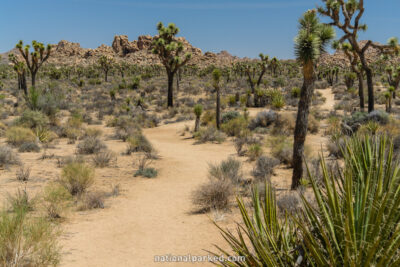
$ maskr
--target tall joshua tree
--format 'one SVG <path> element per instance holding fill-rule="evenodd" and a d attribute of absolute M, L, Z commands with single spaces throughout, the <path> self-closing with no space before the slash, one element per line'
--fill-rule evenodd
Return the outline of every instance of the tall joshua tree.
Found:
<path fill-rule="evenodd" d="M 262 82 L 262 78 L 266 72 L 268 66 L 269 60 L 269 56 L 261 53 L 259 54 L 260 60 L 255 66 L 250 65 L 246 65 L 244 69 L 246 74 L 248 77 L 248 81 L 250 85 L 253 96 L 255 93 L 255 88 L 260 86 L 261 82 Z M 257 80 L 254 80 L 256 74 L 257 68 L 258 66 L 260 69 L 259 75 Z"/>
<path fill-rule="evenodd" d="M 346 39 L 350 44 L 359 58 L 366 75 L 368 90 L 368 112 L 374 111 L 374 97 L 373 74 L 370 64 L 367 60 L 366 55 L 368 48 L 373 47 L 384 53 L 391 53 L 399 48 L 395 39 L 390 39 L 390 40 L 388 45 L 378 45 L 369 40 L 362 45 L 358 41 L 358 36 L 360 31 L 364 31 L 367 29 L 367 25 L 360 22 L 365 10 L 364 7 L 364 0 L 322 0 L 324 6 L 318 8 L 318 12 L 322 15 L 330 18 L 330 24 L 340 29 L 345 34 L 340 38 L 339 43 L 343 43 Z"/>
<path fill-rule="evenodd" d="M 314 90 L 315 72 L 315 67 L 318 59 L 325 50 L 328 43 L 333 39 L 335 34 L 333 28 L 327 25 L 321 24 L 318 18 L 315 10 L 309 10 L 299 19 L 299 31 L 295 41 L 295 51 L 297 59 L 302 65 L 302 71 L 304 79 L 301 90 L 296 123 L 294 134 L 293 161 L 293 172 L 291 189 L 295 189 L 299 186 L 301 178 L 303 174 L 303 163 L 304 145 L 307 133 L 309 111 Z"/>
<path fill-rule="evenodd" d="M 182 42 L 178 41 L 175 37 L 179 31 L 175 24 L 171 23 L 166 27 L 162 24 L 164 23 L 160 22 L 157 24 L 157 28 L 159 35 L 155 37 L 152 44 L 153 48 L 153 53 L 159 56 L 161 62 L 165 67 L 168 79 L 168 107 L 173 107 L 173 85 L 174 77 L 178 70 L 188 62 L 191 58 L 191 54 L 187 53 L 181 58 L 181 54 L 184 48 Z"/>
<path fill-rule="evenodd" d="M 31 76 L 31 86 L 35 86 L 37 72 L 43 64 L 49 57 L 51 53 L 51 46 L 47 44 L 46 48 L 43 43 L 38 42 L 34 40 L 32 43 L 33 50 L 31 53 L 30 49 L 30 45 L 26 45 L 24 46 L 22 39 L 16 46 L 16 47 L 19 51 L 21 55 L 24 59 L 27 67 L 30 72 Z"/>
<path fill-rule="evenodd" d="M 25 95 L 28 95 L 27 85 L 26 78 L 26 68 L 24 62 L 20 61 L 13 53 L 9 54 L 9 59 L 13 65 L 13 68 L 16 73 L 17 73 L 18 83 L 18 88 L 19 90 L 23 90 Z"/>
<path fill-rule="evenodd" d="M 364 78 L 364 71 L 361 64 L 359 60 L 359 56 L 353 48 L 351 44 L 347 42 L 342 43 L 336 42 L 334 42 L 333 48 L 338 50 L 342 50 L 348 59 L 349 60 L 352 72 L 353 72 L 357 75 L 358 81 L 359 90 L 360 110 L 364 111 L 365 106 L 364 93 L 364 84 L 363 86 Z"/>
<path fill-rule="evenodd" d="M 114 63 L 114 59 L 113 58 L 102 55 L 99 59 L 98 62 L 100 66 L 100 67 L 103 71 L 105 76 L 105 82 L 109 81 L 108 80 L 108 74 L 109 72 L 112 68 Z"/>
<path fill-rule="evenodd" d="M 213 82 L 213 86 L 215 90 L 216 94 L 216 126 L 219 131 L 220 128 L 220 122 L 221 118 L 220 113 L 220 82 L 222 74 L 220 70 L 217 67 L 212 73 Z"/>

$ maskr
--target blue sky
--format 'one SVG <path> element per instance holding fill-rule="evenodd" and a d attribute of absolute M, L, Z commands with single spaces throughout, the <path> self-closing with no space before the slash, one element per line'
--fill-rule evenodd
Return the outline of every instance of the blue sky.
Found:
<path fill-rule="evenodd" d="M 195 46 L 203 50 L 216 52 L 226 50 L 235 55 L 240 56 L 256 57 L 261 52 L 280 58 L 293 58 L 293 39 L 297 31 L 297 20 L 303 12 L 320 4 L 322 0 L 194 0 L 53 0 L 1 0 L 0 21 L 0 52 L 11 50 L 19 39 L 29 42 L 33 39 L 46 43 L 56 43 L 62 39 L 80 43 L 83 48 L 94 48 L 103 43 L 110 46 L 114 35 L 121 34 L 127 34 L 130 40 L 136 39 L 140 35 L 149 34 L 156 35 L 156 23 L 160 21 L 166 23 L 175 22 L 181 30 L 180 35 L 185 37 Z M 400 36 L 400 17 L 398 13 L 400 9 L 400 0 L 366 0 L 366 11 L 363 19 L 369 26 L 367 33 L 359 37 L 363 39 L 371 39 L 375 41 L 384 42 L 391 36 Z"/>

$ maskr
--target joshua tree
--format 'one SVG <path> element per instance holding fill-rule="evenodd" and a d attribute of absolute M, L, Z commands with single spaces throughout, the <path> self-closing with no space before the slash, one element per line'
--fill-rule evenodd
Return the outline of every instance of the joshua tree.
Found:
<path fill-rule="evenodd" d="M 200 127 L 200 118 L 202 114 L 203 110 L 203 106 L 200 104 L 196 104 L 194 107 L 194 112 L 196 117 L 195 124 L 194 132 L 198 132 Z"/>
<path fill-rule="evenodd" d="M 253 66 L 249 64 L 245 66 L 245 72 L 248 77 L 248 81 L 250 85 L 253 96 L 255 93 L 255 88 L 260 86 L 261 82 L 262 82 L 262 78 L 267 70 L 269 59 L 268 55 L 265 55 L 261 53 L 259 54 L 260 60 L 261 61 L 256 64 L 258 65 Z M 260 72 L 259 76 L 257 80 L 254 80 L 257 69 L 257 66 L 260 67 Z"/>
<path fill-rule="evenodd" d="M 396 89 L 392 86 L 389 87 L 387 92 L 385 92 L 385 97 L 387 101 L 386 108 L 386 112 L 391 113 L 392 107 L 392 100 L 393 94 L 395 90 Z"/>
<path fill-rule="evenodd" d="M 302 69 L 304 80 L 301 90 L 294 136 L 293 161 L 293 172 L 291 189 L 295 189 L 299 186 L 301 178 L 303 174 L 303 159 L 304 145 L 307 133 L 309 109 L 314 91 L 315 71 L 315 65 L 321 53 L 325 52 L 325 48 L 329 42 L 333 39 L 335 34 L 333 28 L 327 25 L 321 24 L 318 18 L 315 10 L 309 10 L 299 19 L 299 32 L 295 40 L 295 51 L 297 59 L 302 65 Z"/>
<path fill-rule="evenodd" d="M 18 88 L 19 90 L 23 90 L 25 95 L 27 95 L 28 94 L 26 78 L 26 68 L 24 62 L 18 60 L 18 58 L 13 54 L 9 54 L 9 60 L 12 62 L 14 71 L 17 73 L 18 81 Z"/>
<path fill-rule="evenodd" d="M 350 89 L 354 86 L 354 82 L 357 77 L 356 73 L 352 72 L 346 72 L 344 75 L 345 84 L 347 89 L 349 90 Z"/>
<path fill-rule="evenodd" d="M 222 75 L 221 71 L 217 68 L 212 72 L 213 84 L 213 86 L 215 90 L 216 94 L 216 124 L 218 131 L 220 128 L 220 80 Z"/>
<path fill-rule="evenodd" d="M 400 67 L 395 68 L 393 67 L 389 67 L 387 68 L 386 69 L 387 76 L 388 78 L 388 82 L 391 87 L 393 87 L 393 98 L 396 98 L 396 91 L 398 88 L 400 81 Z"/>
<path fill-rule="evenodd" d="M 334 42 L 333 48 L 338 50 L 342 50 L 348 59 L 349 60 L 352 72 L 355 73 L 358 79 L 359 89 L 360 107 L 361 111 L 364 111 L 365 106 L 364 101 L 364 89 L 363 80 L 364 82 L 363 75 L 364 71 L 360 62 L 359 61 L 359 57 L 358 55 L 350 43 L 344 42 L 345 43 Z M 346 80 L 346 75 L 345 78 Z"/>
<path fill-rule="evenodd" d="M 108 80 L 108 74 L 109 72 L 112 68 L 114 63 L 114 59 L 110 57 L 104 56 L 104 55 L 99 58 L 98 62 L 105 75 L 105 82 L 109 81 Z"/>
<path fill-rule="evenodd" d="M 183 51 L 183 44 L 175 38 L 179 31 L 175 24 L 171 23 L 166 27 L 162 24 L 164 23 L 160 22 L 157 24 L 157 28 L 159 35 L 154 38 L 152 45 L 153 45 L 153 53 L 158 55 L 160 59 L 166 70 L 167 75 L 168 79 L 168 107 L 173 107 L 173 85 L 174 77 L 177 71 L 189 61 L 191 57 L 191 53 L 186 53 L 182 59 L 180 55 Z"/>
<path fill-rule="evenodd" d="M 274 77 L 275 75 L 276 77 L 277 69 L 279 66 L 279 62 L 277 58 L 275 57 L 271 59 L 270 64 L 271 73 Z"/>
<path fill-rule="evenodd" d="M 31 86 L 35 86 L 37 72 L 43 64 L 49 57 L 51 52 L 51 46 L 49 45 L 45 48 L 44 44 L 36 41 L 32 41 L 33 52 L 30 52 L 30 45 L 23 45 L 23 41 L 21 40 L 16 46 L 16 47 L 19 51 L 21 55 L 24 59 L 27 67 L 30 72 L 31 76 Z"/>
<path fill-rule="evenodd" d="M 365 11 L 364 6 L 364 0 L 322 0 L 324 7 L 319 7 L 318 10 L 321 15 L 328 17 L 331 19 L 330 25 L 337 26 L 344 34 L 338 42 L 343 43 L 346 39 L 350 43 L 355 52 L 358 56 L 366 74 L 368 90 L 368 112 L 372 112 L 374 109 L 374 99 L 373 76 L 372 69 L 366 57 L 366 52 L 370 47 L 374 47 L 384 53 L 390 53 L 397 52 L 399 48 L 397 43 L 397 39 L 391 38 L 388 45 L 378 45 L 369 40 L 365 43 L 363 45 L 358 42 L 358 36 L 360 31 L 365 31 L 368 25 L 360 23 L 360 21 Z"/>

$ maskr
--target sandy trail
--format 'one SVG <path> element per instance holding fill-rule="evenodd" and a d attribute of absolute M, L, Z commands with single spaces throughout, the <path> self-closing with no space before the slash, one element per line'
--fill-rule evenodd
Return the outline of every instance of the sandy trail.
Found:
<path fill-rule="evenodd" d="M 132 181 L 126 189 L 122 197 L 118 197 L 109 207 L 101 211 L 88 212 L 66 224 L 65 237 L 62 242 L 64 252 L 62 266 L 148 266 L 161 265 L 153 262 L 154 255 L 163 255 L 168 254 L 185 255 L 189 253 L 193 255 L 204 255 L 208 254 L 202 249 L 212 249 L 212 244 L 224 244 L 220 234 L 207 215 L 192 214 L 193 208 L 190 199 L 190 194 L 196 187 L 207 179 L 207 163 L 212 162 L 218 162 L 235 153 L 232 145 L 227 144 L 215 145 L 211 144 L 193 145 L 193 140 L 185 140 L 176 132 L 183 128 L 184 124 L 178 123 L 145 130 L 145 134 L 159 152 L 161 159 L 156 162 L 156 166 L 159 171 L 159 176 L 154 179 L 137 178 L 131 177 Z M 167 266 L 185 266 L 185 264 L 172 263 Z"/>

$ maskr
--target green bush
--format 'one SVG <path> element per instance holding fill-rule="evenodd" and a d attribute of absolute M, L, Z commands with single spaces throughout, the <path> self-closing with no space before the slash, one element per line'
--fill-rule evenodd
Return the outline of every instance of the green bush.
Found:
<path fill-rule="evenodd" d="M 240 113 L 236 111 L 229 111 L 227 112 L 222 114 L 221 119 L 221 123 L 226 123 L 230 121 L 239 117 L 240 117 Z"/>
<path fill-rule="evenodd" d="M 194 134 L 194 136 L 200 143 L 211 142 L 221 143 L 226 139 L 226 135 L 222 132 L 218 131 L 215 127 L 210 126 L 210 127 L 203 128 Z"/>
<path fill-rule="evenodd" d="M 221 125 L 221 130 L 229 136 L 236 136 L 236 137 L 240 136 L 242 132 L 246 130 L 248 125 L 247 121 L 242 116 L 238 116 L 238 117 L 229 120 Z"/>
<path fill-rule="evenodd" d="M 32 218 L 27 215 L 25 211 L 20 210 L 15 213 L 1 212 L 0 215 L 0 265 L 5 267 L 18 266 L 57 266 L 60 260 L 60 248 L 57 241 L 60 233 L 55 227 L 55 226 L 42 218 Z"/>
<path fill-rule="evenodd" d="M 49 122 L 49 120 L 46 115 L 39 111 L 27 110 L 25 110 L 21 116 L 21 117 L 15 120 L 15 124 L 19 126 L 20 126 L 33 129 L 37 127 L 46 127 Z"/>
<path fill-rule="evenodd" d="M 79 195 L 85 192 L 94 182 L 94 169 L 91 167 L 85 164 L 77 162 L 72 162 L 74 163 L 70 163 L 63 167 L 60 181 L 58 182 L 63 186 L 69 191 L 71 195 Z"/>
<path fill-rule="evenodd" d="M 34 133 L 30 129 L 16 126 L 14 126 L 7 129 L 6 134 L 7 142 L 12 145 L 16 146 L 20 146 L 24 143 L 31 143 L 36 142 L 36 137 Z"/>
<path fill-rule="evenodd" d="M 259 144 L 251 144 L 248 148 L 247 154 L 250 160 L 253 161 L 255 160 L 262 155 L 263 151 L 261 145 Z"/>
<path fill-rule="evenodd" d="M 130 154 L 134 152 L 145 152 L 149 153 L 153 151 L 153 148 L 151 144 L 145 136 L 141 133 L 137 133 L 134 135 L 129 137 L 126 141 L 128 145 L 127 150 L 127 154 Z"/>
<path fill-rule="evenodd" d="M 291 96 L 294 98 L 298 98 L 300 97 L 301 89 L 298 87 L 293 87 L 291 90 Z"/>
<path fill-rule="evenodd" d="M 158 175 L 158 171 L 155 168 L 149 167 L 146 168 L 137 170 L 134 175 L 135 177 L 140 176 L 142 176 L 148 178 L 153 178 L 157 176 Z"/>

